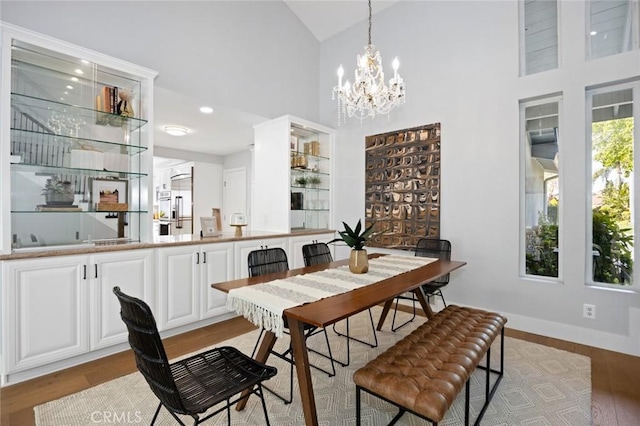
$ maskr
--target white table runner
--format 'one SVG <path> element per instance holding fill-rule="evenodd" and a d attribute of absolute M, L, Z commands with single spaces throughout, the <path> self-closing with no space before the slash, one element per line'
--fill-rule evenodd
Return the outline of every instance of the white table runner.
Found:
<path fill-rule="evenodd" d="M 354 274 L 350 272 L 348 266 L 344 266 L 272 281 L 265 283 L 229 290 L 226 305 L 228 309 L 242 315 L 257 326 L 273 332 L 279 338 L 283 336 L 283 310 L 363 287 L 418 268 L 438 260 L 433 258 L 388 255 L 369 260 L 369 269 L 367 274 Z"/>

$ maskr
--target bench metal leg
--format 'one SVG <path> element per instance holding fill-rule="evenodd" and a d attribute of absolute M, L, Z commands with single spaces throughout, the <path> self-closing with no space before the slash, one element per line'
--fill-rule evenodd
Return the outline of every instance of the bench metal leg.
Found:
<path fill-rule="evenodd" d="M 470 378 L 466 381 L 465 388 L 465 426 L 469 426 L 470 406 Z"/>
<path fill-rule="evenodd" d="M 501 330 L 500 340 L 501 338 L 500 347 L 501 345 L 500 370 L 491 369 L 490 362 L 491 351 L 489 347 L 486 357 L 487 361 L 487 366 L 477 366 L 481 369 L 486 370 L 485 398 L 485 402 L 473 426 L 479 426 L 482 419 L 496 391 L 504 373 L 504 326 Z M 494 373 L 497 374 L 496 382 L 490 387 L 490 373 Z"/>
<path fill-rule="evenodd" d="M 360 387 L 356 385 L 356 426 L 360 426 L 361 424 L 361 396 Z"/>

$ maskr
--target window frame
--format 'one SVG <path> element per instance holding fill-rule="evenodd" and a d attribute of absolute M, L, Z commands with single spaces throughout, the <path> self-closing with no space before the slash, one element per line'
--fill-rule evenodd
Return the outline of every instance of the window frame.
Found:
<path fill-rule="evenodd" d="M 552 68 L 528 73 L 527 70 L 526 34 L 525 27 L 525 4 L 528 0 L 521 0 L 518 2 L 519 6 L 518 10 L 519 28 L 519 76 L 524 77 L 541 73 L 560 69 L 562 66 L 562 59 L 561 55 L 562 47 L 561 30 L 560 26 L 562 21 L 561 12 L 561 0 L 554 0 L 556 7 L 556 23 L 555 27 L 556 33 L 556 66 Z"/>
<path fill-rule="evenodd" d="M 593 191 L 593 149 L 592 142 L 593 96 L 599 94 L 632 89 L 634 127 L 633 132 L 633 164 L 634 170 L 629 193 L 631 198 L 630 202 L 633 228 L 633 237 L 634 247 L 632 259 L 633 263 L 632 284 L 628 286 L 612 283 L 606 283 L 594 281 L 593 272 L 593 252 L 587 248 L 593 247 L 593 205 L 591 196 L 587 197 L 585 210 L 586 220 L 585 227 L 586 231 L 585 262 L 585 285 L 594 288 L 602 288 L 623 291 L 640 292 L 640 269 L 637 265 L 640 258 L 640 251 L 636 249 L 636 244 L 640 239 L 640 196 L 635 196 L 636 188 L 640 188 L 640 78 L 631 81 L 615 82 L 585 88 L 585 146 L 587 157 L 585 163 L 586 193 L 590 195 Z"/>
<path fill-rule="evenodd" d="M 564 144 L 562 142 L 562 134 L 564 126 L 563 93 L 559 92 L 527 99 L 519 99 L 519 217 L 519 277 L 540 282 L 564 284 L 563 274 L 564 246 L 563 239 L 564 231 L 563 208 L 564 180 L 563 173 Z M 558 185 L 559 203 L 557 213 L 558 234 L 557 238 L 558 246 L 558 277 L 553 277 L 526 273 L 526 175 L 527 170 L 525 164 L 527 157 L 525 150 L 530 149 L 530 142 L 528 138 L 526 127 L 526 108 L 551 103 L 558 103 Z M 544 191 L 546 194 L 546 180 L 543 180 Z"/>

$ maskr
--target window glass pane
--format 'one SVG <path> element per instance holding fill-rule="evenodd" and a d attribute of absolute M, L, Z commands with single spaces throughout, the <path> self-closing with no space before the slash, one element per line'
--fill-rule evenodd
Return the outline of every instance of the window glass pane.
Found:
<path fill-rule="evenodd" d="M 590 25 L 589 32 L 590 58 L 595 59 L 620 53 L 633 49 L 634 40 L 637 36 L 638 15 L 637 8 L 637 1 L 629 0 L 592 0 L 590 3 Z"/>
<path fill-rule="evenodd" d="M 525 274 L 559 278 L 558 264 L 559 248 L 558 240 L 560 199 L 559 184 L 560 172 L 558 158 L 559 136 L 559 101 L 545 103 L 523 103 L 524 113 L 524 157 L 524 230 Z"/>
<path fill-rule="evenodd" d="M 591 95 L 591 132 L 592 190 L 591 209 L 592 277 L 594 282 L 621 285 L 631 285 L 633 281 L 633 240 L 634 236 L 632 195 L 634 167 L 633 112 L 633 92 L 630 88 L 623 90 L 601 91 Z"/>
<path fill-rule="evenodd" d="M 525 0 L 523 9 L 524 17 L 524 62 L 524 74 L 527 75 L 552 69 L 558 68 L 558 25 L 557 2 L 554 0 Z"/>

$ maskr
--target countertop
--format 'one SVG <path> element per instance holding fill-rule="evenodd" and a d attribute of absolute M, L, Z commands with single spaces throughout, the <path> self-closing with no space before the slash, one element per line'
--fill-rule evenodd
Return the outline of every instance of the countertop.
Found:
<path fill-rule="evenodd" d="M 241 237 L 236 237 L 233 232 L 223 233 L 221 236 L 204 238 L 197 235 L 161 236 L 156 236 L 153 242 L 141 243 L 130 243 L 106 245 L 96 245 L 86 244 L 77 246 L 73 245 L 60 247 L 45 247 L 29 249 L 9 254 L 0 255 L 0 260 L 32 259 L 45 257 L 88 254 L 129 250 L 133 250 L 174 246 L 204 244 L 250 240 L 269 238 L 280 238 L 331 233 L 336 231 L 329 229 L 318 229 L 316 230 L 306 230 L 294 231 L 287 233 L 282 233 L 262 231 L 245 231 Z"/>

